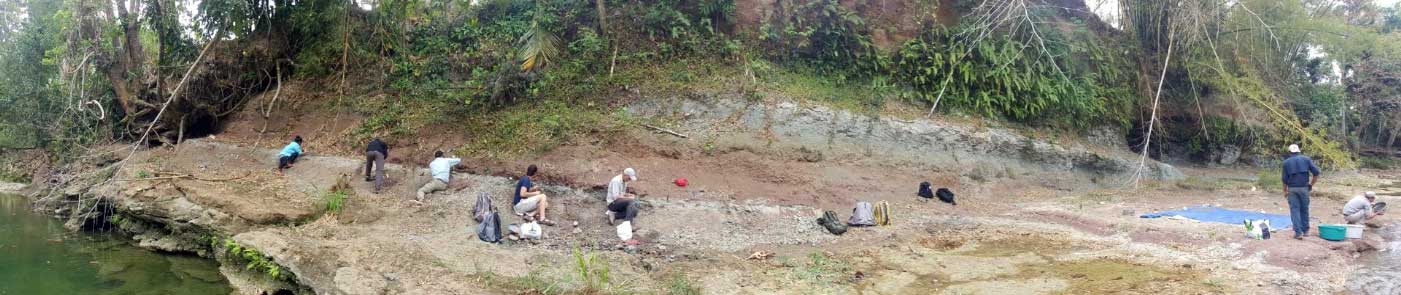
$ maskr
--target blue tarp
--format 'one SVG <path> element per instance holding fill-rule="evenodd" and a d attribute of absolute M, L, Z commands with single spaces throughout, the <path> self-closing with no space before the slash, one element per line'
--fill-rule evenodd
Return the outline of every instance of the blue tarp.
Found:
<path fill-rule="evenodd" d="M 1272 231 L 1276 231 L 1290 228 L 1292 223 L 1290 216 L 1224 209 L 1211 206 L 1200 206 L 1196 207 L 1191 207 L 1184 210 L 1165 211 L 1141 215 L 1141 218 L 1153 218 L 1177 216 L 1198 221 L 1214 222 L 1241 225 L 1247 220 L 1258 220 L 1263 219 L 1268 220 Z"/>

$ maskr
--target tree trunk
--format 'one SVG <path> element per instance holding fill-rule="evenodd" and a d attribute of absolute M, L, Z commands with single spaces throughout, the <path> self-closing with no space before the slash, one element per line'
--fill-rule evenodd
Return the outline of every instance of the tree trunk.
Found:
<path fill-rule="evenodd" d="M 1373 142 L 1373 144 L 1377 145 L 1381 145 L 1381 137 L 1384 131 L 1387 130 L 1387 121 L 1383 119 L 1384 120 L 1378 120 L 1378 126 L 1377 126 Z"/>
<path fill-rule="evenodd" d="M 598 32 L 606 41 L 607 37 L 606 29 L 607 27 L 606 17 L 605 0 L 595 0 L 596 5 L 596 9 L 599 25 Z"/>
<path fill-rule="evenodd" d="M 144 63 L 145 59 L 145 53 L 140 41 L 139 15 L 132 15 L 130 9 L 126 7 L 129 4 L 135 6 L 139 1 L 113 0 L 119 16 L 118 20 L 122 27 L 124 34 L 124 44 L 123 49 L 126 60 L 125 61 L 128 71 L 138 71 Z"/>
<path fill-rule="evenodd" d="M 1393 127 L 1389 129 L 1389 138 L 1385 147 L 1383 148 L 1389 150 L 1394 146 L 1396 139 L 1398 131 L 1396 126 L 1401 125 L 1401 118 L 1393 117 Z"/>
<path fill-rule="evenodd" d="M 125 75 L 125 67 L 120 60 L 113 59 L 110 53 L 95 49 L 87 49 L 92 51 L 96 58 L 95 62 L 109 80 L 119 105 L 123 111 L 123 116 L 129 116 L 134 114 L 133 101 L 135 96 L 128 85 Z M 77 16 L 79 20 L 79 39 L 93 43 L 101 43 L 100 24 L 101 19 L 96 13 L 94 4 L 83 1 L 77 5 Z M 110 16 L 110 5 L 108 5 L 106 10 Z"/>

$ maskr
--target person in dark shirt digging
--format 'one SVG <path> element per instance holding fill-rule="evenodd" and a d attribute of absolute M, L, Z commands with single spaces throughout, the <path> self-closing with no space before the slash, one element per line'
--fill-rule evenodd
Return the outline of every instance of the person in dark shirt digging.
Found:
<path fill-rule="evenodd" d="M 389 154 L 387 144 L 377 138 L 369 142 L 365 151 L 365 166 L 364 170 L 367 181 L 373 181 L 375 194 L 379 194 L 384 180 L 385 170 L 384 163 Z"/>

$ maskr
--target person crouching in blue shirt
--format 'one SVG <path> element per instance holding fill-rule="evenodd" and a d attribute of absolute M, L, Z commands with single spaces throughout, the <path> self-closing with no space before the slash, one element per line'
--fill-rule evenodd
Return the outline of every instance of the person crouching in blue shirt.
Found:
<path fill-rule="evenodd" d="M 279 176 L 283 176 L 283 170 L 291 168 L 297 159 L 303 152 L 301 145 L 303 139 L 299 136 L 295 136 L 292 142 L 283 148 L 279 154 L 277 173 Z"/>
<path fill-rule="evenodd" d="M 1309 226 L 1309 195 L 1320 174 L 1319 170 L 1310 158 L 1301 154 L 1299 145 L 1292 144 L 1287 148 L 1292 155 L 1284 161 L 1282 167 L 1282 180 L 1287 200 L 1289 205 L 1292 224 L 1295 234 L 1292 238 L 1302 241 L 1302 237 L 1308 234 Z"/>

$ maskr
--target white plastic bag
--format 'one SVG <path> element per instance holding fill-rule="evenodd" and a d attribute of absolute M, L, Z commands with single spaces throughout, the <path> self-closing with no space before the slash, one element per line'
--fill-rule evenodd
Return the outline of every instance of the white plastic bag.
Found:
<path fill-rule="evenodd" d="M 521 225 L 520 229 L 522 237 L 528 239 L 537 239 L 541 238 L 543 234 L 543 230 L 539 223 L 535 222 L 529 222 Z"/>
<path fill-rule="evenodd" d="M 633 232 L 632 227 L 630 221 L 625 221 L 617 226 L 617 234 L 620 240 L 626 241 L 631 240 L 633 236 Z"/>
<path fill-rule="evenodd" d="M 1258 220 L 1249 220 L 1243 221 L 1246 229 L 1246 237 L 1253 239 L 1265 239 L 1267 234 L 1266 231 L 1268 231 L 1270 227 L 1269 225 L 1269 221 L 1264 219 Z"/>

